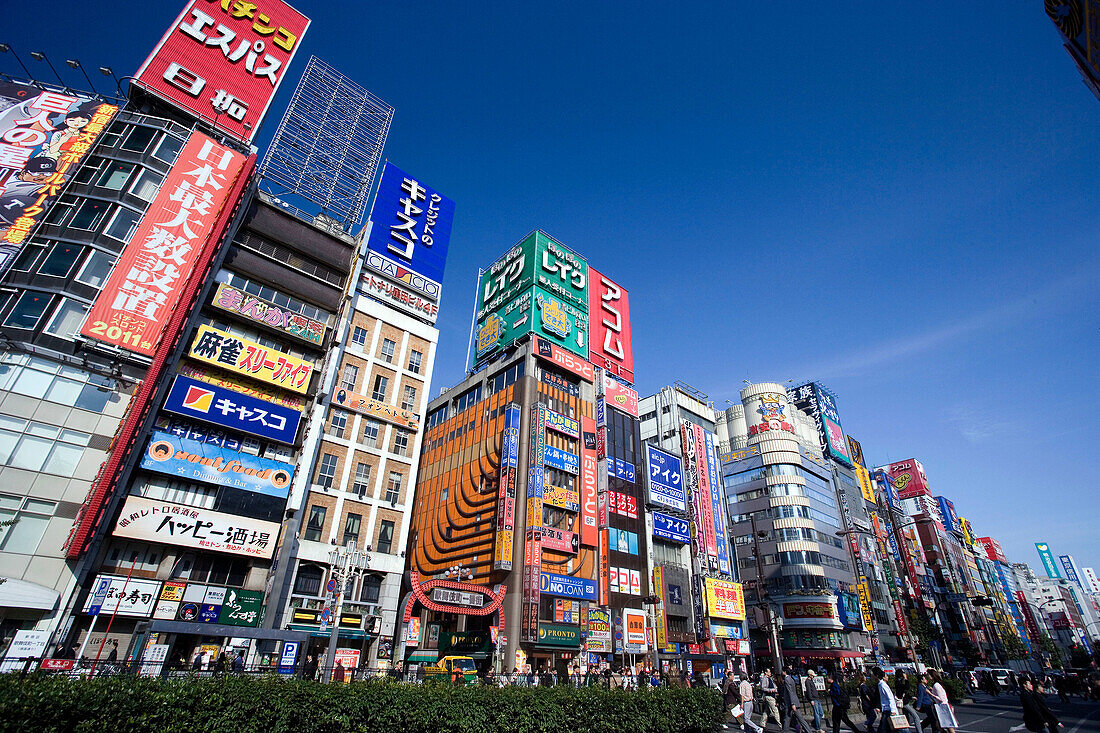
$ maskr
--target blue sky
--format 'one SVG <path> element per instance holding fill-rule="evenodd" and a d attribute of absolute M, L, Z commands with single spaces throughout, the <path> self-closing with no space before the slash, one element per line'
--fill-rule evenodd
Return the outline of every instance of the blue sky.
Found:
<path fill-rule="evenodd" d="M 936 491 L 950 497 L 979 533 L 997 536 L 1012 559 L 1039 566 L 1032 543 L 1042 539 L 1083 566 L 1100 565 L 1098 481 L 1088 469 L 1100 445 L 1097 388 L 1100 322 L 1097 184 L 1100 102 L 1085 89 L 1040 1 L 928 7 L 894 3 L 862 4 L 701 3 L 685 7 L 662 3 L 395 3 L 373 4 L 293 3 L 314 22 L 258 142 L 266 145 L 309 55 L 316 54 L 397 108 L 385 156 L 457 201 L 445 283 L 434 391 L 461 380 L 477 271 L 532 229 L 542 228 L 630 290 L 638 390 L 645 395 L 679 378 L 710 395 L 718 407 L 735 398 L 743 381 L 819 379 L 836 392 L 843 423 L 875 464 L 917 456 Z M 83 77 L 64 66 L 65 57 L 132 75 L 183 3 L 127 4 L 123 21 L 115 3 L 58 1 L 45 6 L 25 3 L 6 8 L 7 42 L 47 81 L 51 74 L 29 51 L 44 50 L 74 87 Z M 0 72 L 21 73 L 11 55 L 0 55 Z"/>

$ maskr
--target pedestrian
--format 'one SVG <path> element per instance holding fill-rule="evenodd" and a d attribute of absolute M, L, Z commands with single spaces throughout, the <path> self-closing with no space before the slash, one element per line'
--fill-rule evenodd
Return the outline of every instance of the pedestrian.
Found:
<path fill-rule="evenodd" d="M 240 649 L 232 662 L 232 669 L 234 673 L 243 673 L 245 668 L 244 651 Z"/>
<path fill-rule="evenodd" d="M 751 717 L 754 711 L 754 693 L 753 686 L 748 677 L 741 679 L 738 689 L 744 716 L 744 733 L 763 733 L 764 728 L 755 724 Z"/>
<path fill-rule="evenodd" d="M 860 672 L 857 677 L 858 685 L 858 691 L 861 709 L 865 716 L 866 720 L 866 733 L 874 733 L 874 728 L 877 717 L 876 710 L 876 700 L 877 696 L 874 692 L 871 684 L 864 673 Z"/>
<path fill-rule="evenodd" d="M 901 714 L 900 705 L 893 691 L 885 678 L 885 673 L 881 667 L 875 666 L 872 671 L 874 678 L 877 682 L 878 702 L 875 712 L 880 716 L 877 729 L 878 733 L 887 733 L 893 730 L 892 716 Z"/>
<path fill-rule="evenodd" d="M 813 715 L 814 730 L 818 733 L 824 733 L 823 722 L 824 714 L 820 699 L 820 692 L 817 686 L 818 681 L 814 670 L 808 668 L 804 682 L 804 692 L 806 699 L 810 702 Z"/>
<path fill-rule="evenodd" d="M 765 727 L 768 721 L 774 719 L 777 725 L 783 726 L 783 718 L 777 704 L 778 688 L 771 668 L 767 668 L 763 671 L 760 681 L 760 688 L 765 708 L 764 712 L 764 716 L 760 723 Z"/>
<path fill-rule="evenodd" d="M 932 700 L 937 730 L 954 733 L 955 727 L 954 713 L 946 690 L 943 684 L 943 676 L 938 670 L 932 669 L 928 674 L 932 683 L 927 691 Z M 944 715 L 950 712 L 950 716 Z"/>
<path fill-rule="evenodd" d="M 203 652 L 200 650 L 196 652 L 196 653 L 192 662 L 191 669 L 193 672 L 197 673 L 201 671 L 203 666 Z"/>
<path fill-rule="evenodd" d="M 346 670 L 341 660 L 338 660 L 333 671 L 332 682 L 339 684 L 343 684 L 346 676 Z"/>
<path fill-rule="evenodd" d="M 781 701 L 781 711 L 786 714 L 782 731 L 790 730 L 794 733 L 806 733 L 811 730 L 810 726 L 800 713 L 799 706 L 801 701 L 798 692 L 798 685 L 796 679 L 789 669 L 784 669 L 780 674 L 778 685 Z"/>
<path fill-rule="evenodd" d="M 826 677 L 828 685 L 827 691 L 832 705 L 832 723 L 833 733 L 839 733 L 841 721 L 845 723 L 853 733 L 861 733 L 851 720 L 848 714 L 851 702 L 849 694 L 841 684 L 841 679 L 834 673 L 829 673 Z"/>
<path fill-rule="evenodd" d="M 318 662 L 314 654 L 307 655 L 306 661 L 303 666 L 302 674 L 302 678 L 308 680 L 314 680 L 316 677 L 318 669 Z"/>
<path fill-rule="evenodd" d="M 1025 680 L 1022 686 L 1023 690 L 1020 694 L 1020 698 L 1023 714 L 1023 721 L 1026 728 L 1033 733 L 1041 733 L 1045 731 L 1052 733 L 1057 733 L 1057 729 L 1065 726 L 1057 719 L 1047 706 L 1041 695 L 1037 694 L 1030 680 Z"/>
<path fill-rule="evenodd" d="M 904 669 L 898 669 L 895 678 L 895 684 L 896 694 L 902 712 L 904 713 L 912 727 L 919 730 L 921 725 L 920 716 L 918 710 L 913 705 L 915 698 L 911 683 Z"/>
<path fill-rule="evenodd" d="M 934 706 L 934 701 L 930 691 L 931 679 L 929 674 L 926 672 L 918 676 L 917 691 L 914 706 L 919 713 L 925 716 L 919 723 L 917 727 L 918 731 L 930 726 L 934 733 L 938 733 L 939 729 Z"/>

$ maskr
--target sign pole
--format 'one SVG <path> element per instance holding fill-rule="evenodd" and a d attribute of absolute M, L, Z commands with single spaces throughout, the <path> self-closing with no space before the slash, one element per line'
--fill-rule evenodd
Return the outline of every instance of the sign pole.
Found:
<path fill-rule="evenodd" d="M 136 555 L 128 573 L 121 592 L 118 598 L 114 609 L 109 619 L 107 627 L 104 633 L 104 637 L 101 641 L 97 650 L 97 654 L 93 664 L 93 675 L 95 671 L 112 625 L 125 594 L 126 589 L 137 561 Z M 91 632 L 89 629 L 89 637 Z"/>

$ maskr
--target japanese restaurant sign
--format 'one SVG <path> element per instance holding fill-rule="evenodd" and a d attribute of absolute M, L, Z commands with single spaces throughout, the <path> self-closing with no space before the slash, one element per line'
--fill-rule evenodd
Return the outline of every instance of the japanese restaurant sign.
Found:
<path fill-rule="evenodd" d="M 280 352 L 250 340 L 241 338 L 202 323 L 187 355 L 192 358 L 262 382 L 303 394 L 307 392 L 313 369 L 312 363 L 294 356 Z"/>
<path fill-rule="evenodd" d="M 117 537 L 156 542 L 226 553 L 264 558 L 272 557 L 280 526 L 275 523 L 194 507 L 153 500 L 131 495 L 126 500 L 113 534 Z"/>

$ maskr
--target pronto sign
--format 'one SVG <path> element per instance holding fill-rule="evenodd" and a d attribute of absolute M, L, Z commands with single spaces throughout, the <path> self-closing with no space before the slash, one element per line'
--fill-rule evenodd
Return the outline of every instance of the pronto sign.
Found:
<path fill-rule="evenodd" d="M 192 134 L 160 188 L 88 313 L 80 332 L 85 337 L 150 357 L 154 354 L 182 291 L 191 277 L 198 257 L 208 239 L 217 233 L 212 230 L 223 208 L 230 204 L 228 196 L 245 163 L 245 156 L 197 132 Z"/>
<path fill-rule="evenodd" d="M 220 3 L 191 0 L 135 75 L 135 84 L 242 140 L 252 142 L 310 23 L 309 19 L 281 0 L 260 0 L 256 3 L 224 0 Z"/>

